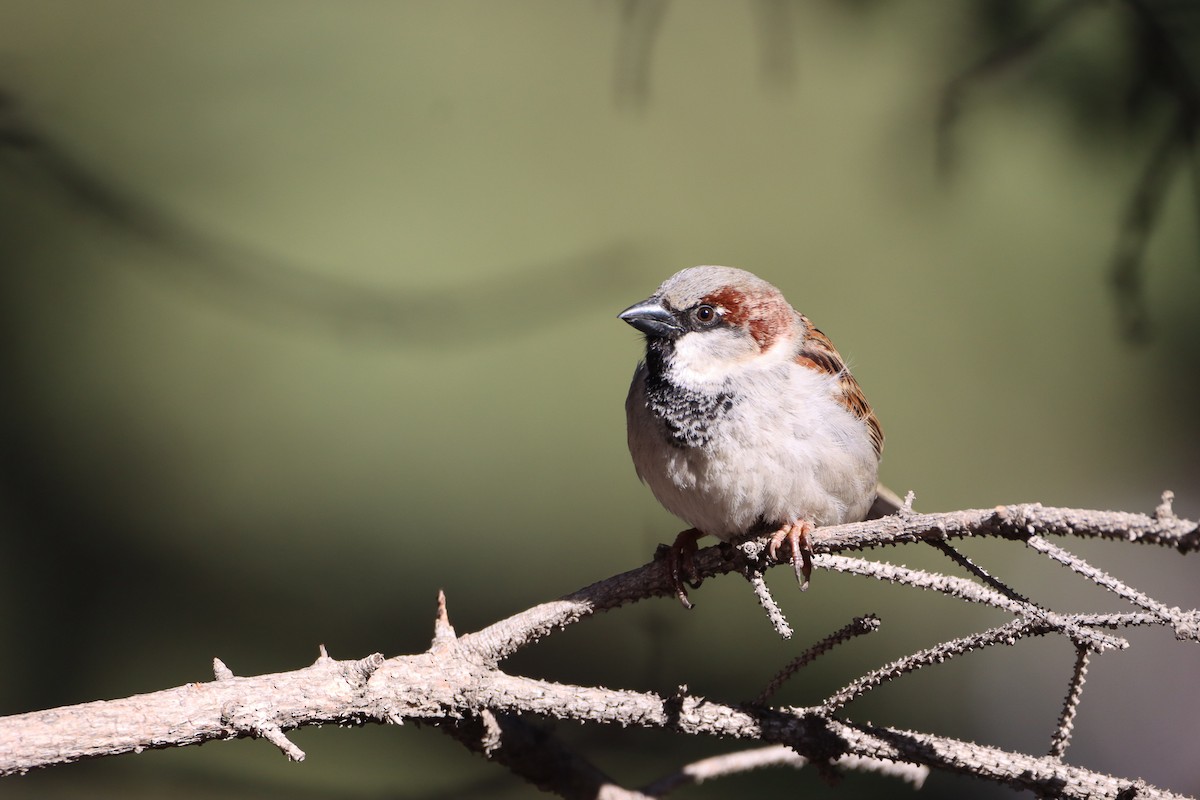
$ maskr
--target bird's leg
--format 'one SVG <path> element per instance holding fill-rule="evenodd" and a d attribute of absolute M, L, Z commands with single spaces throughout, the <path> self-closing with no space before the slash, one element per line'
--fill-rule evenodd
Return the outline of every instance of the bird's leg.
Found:
<path fill-rule="evenodd" d="M 659 547 L 665 550 L 667 568 L 678 599 L 685 608 L 690 609 L 694 606 L 688 597 L 685 583 L 695 589 L 701 585 L 702 581 L 698 574 L 695 563 L 695 558 L 698 548 L 697 540 L 706 534 L 697 529 L 692 528 L 679 533 L 672 545 Z"/>
<path fill-rule="evenodd" d="M 773 534 L 768 546 L 769 555 L 776 561 L 780 560 L 777 554 L 779 546 L 784 540 L 788 541 L 791 551 L 791 559 L 797 579 L 800 583 L 801 591 L 806 591 L 809 586 L 812 567 L 812 548 L 807 535 L 812 531 L 812 526 L 807 520 L 799 519 L 783 526 Z"/>

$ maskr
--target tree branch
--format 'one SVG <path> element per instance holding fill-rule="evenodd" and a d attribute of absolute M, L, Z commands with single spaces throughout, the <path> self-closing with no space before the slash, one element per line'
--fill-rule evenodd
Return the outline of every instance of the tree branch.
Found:
<path fill-rule="evenodd" d="M 817 567 L 872 576 L 1002 608 L 1015 616 L 1007 625 L 917 652 L 854 681 L 822 703 L 811 708 L 775 708 L 762 702 L 733 704 L 701 698 L 682 689 L 670 696 L 597 687 L 572 686 L 510 675 L 498 669 L 503 658 L 559 629 L 595 613 L 654 596 L 674 596 L 665 563 L 652 562 L 460 637 L 450 624 L 443 597 L 439 599 L 432 644 L 425 652 L 385 660 L 379 653 L 360 660 L 336 661 L 323 652 L 311 666 L 296 671 L 240 678 L 219 660 L 214 661 L 215 680 L 113 701 L 102 701 L 0 718 L 0 775 L 88 758 L 250 736 L 267 739 L 295 761 L 305 755 L 283 734 L 305 725 L 422 722 L 438 725 L 466 746 L 500 762 L 531 782 L 567 797 L 641 798 L 689 781 L 762 766 L 763 758 L 733 757 L 687 775 L 685 770 L 639 791 L 625 789 L 557 739 L 542 733 L 517 715 L 666 729 L 687 735 L 708 735 L 787 747 L 819 768 L 899 762 L 959 773 L 1062 797 L 1116 797 L 1136 786 L 1139 798 L 1178 796 L 1150 786 L 1067 765 L 1061 761 L 1078 703 L 1086 656 L 1081 654 L 1049 757 L 1014 753 L 937 735 L 864 724 L 840 717 L 847 702 L 879 683 L 982 646 L 1012 642 L 1025 635 L 1064 634 L 1081 644 L 1080 653 L 1101 650 L 1079 632 L 1158 623 L 1180 630 L 1198 614 L 1168 608 L 1043 540 L 1043 534 L 1072 535 L 1173 547 L 1184 554 L 1198 549 L 1198 524 L 1174 517 L 1166 503 L 1155 516 L 1024 505 L 940 514 L 902 512 L 894 517 L 821 529 L 812 537 Z M 835 555 L 841 551 L 920 541 L 937 542 L 968 536 L 994 536 L 1023 541 L 1147 611 L 1127 614 L 1053 613 L 974 581 Z M 698 553 L 697 568 L 703 577 L 745 569 L 743 548 L 712 546 Z M 775 750 L 765 762 L 798 765 Z"/>

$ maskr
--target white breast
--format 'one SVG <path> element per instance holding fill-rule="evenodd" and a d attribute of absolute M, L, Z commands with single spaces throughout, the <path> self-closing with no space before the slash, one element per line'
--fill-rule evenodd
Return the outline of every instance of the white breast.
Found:
<path fill-rule="evenodd" d="M 788 362 L 740 375 L 734 404 L 728 414 L 713 424 L 709 441 L 701 447 L 678 447 L 666 441 L 661 422 L 646 407 L 644 365 L 636 373 L 627 403 L 629 447 L 638 473 L 665 507 L 700 531 L 726 540 L 743 534 L 759 523 L 776 526 L 802 518 L 818 526 L 864 519 L 874 497 L 879 462 L 865 425 L 834 399 L 832 377 Z"/>

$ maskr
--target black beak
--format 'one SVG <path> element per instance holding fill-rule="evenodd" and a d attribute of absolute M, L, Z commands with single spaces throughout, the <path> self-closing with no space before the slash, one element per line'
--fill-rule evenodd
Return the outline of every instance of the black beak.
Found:
<path fill-rule="evenodd" d="M 626 309 L 617 316 L 621 319 L 648 336 L 671 338 L 677 337 L 685 332 L 685 328 L 680 324 L 675 315 L 654 298 L 650 298 Z"/>

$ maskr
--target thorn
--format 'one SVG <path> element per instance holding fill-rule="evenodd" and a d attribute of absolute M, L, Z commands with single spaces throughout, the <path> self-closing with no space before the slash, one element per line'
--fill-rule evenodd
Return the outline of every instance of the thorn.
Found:
<path fill-rule="evenodd" d="M 305 752 L 287 738 L 280 727 L 273 723 L 266 723 L 252 731 L 255 735 L 265 739 L 279 748 L 288 759 L 295 762 L 299 762 L 305 759 Z"/>
<path fill-rule="evenodd" d="M 915 498 L 915 493 L 913 490 L 909 490 L 906 494 L 899 513 L 906 515 L 913 513 L 913 505 Z"/>
<path fill-rule="evenodd" d="M 456 640 L 456 633 L 449 621 L 445 594 L 443 590 L 439 589 L 437 611 L 434 629 L 434 642 L 447 642 Z"/>
<path fill-rule="evenodd" d="M 220 658 L 214 657 L 213 662 L 213 669 L 215 680 L 220 681 L 230 680 L 235 677 L 234 673 L 228 668 Z"/>
<path fill-rule="evenodd" d="M 386 660 L 382 653 L 377 652 L 357 661 L 351 663 L 351 667 L 360 677 L 363 682 L 367 680 L 384 664 Z"/>
<path fill-rule="evenodd" d="M 326 661 L 332 660 L 330 657 L 324 644 L 318 645 L 319 653 L 318 657 L 313 665 L 320 664 Z"/>
<path fill-rule="evenodd" d="M 685 588 L 680 584 L 676 589 L 676 597 L 685 610 L 691 610 L 696 606 L 690 599 Z"/>
<path fill-rule="evenodd" d="M 502 742 L 502 729 L 495 713 L 485 708 L 480 715 L 483 731 L 481 743 L 485 757 L 490 759 L 495 751 L 500 749 Z"/>
<path fill-rule="evenodd" d="M 240 735 L 265 739 L 276 746 L 290 761 L 303 761 L 306 755 L 301 749 L 287 738 L 278 724 L 269 720 L 269 710 L 266 703 L 246 705 L 231 703 L 222 712 L 222 721 L 227 724 Z"/>
<path fill-rule="evenodd" d="M 1175 495 L 1172 490 L 1164 490 L 1161 497 L 1161 504 L 1155 508 L 1155 518 L 1159 521 L 1172 521 L 1178 519 L 1173 511 L 1173 502 Z"/>

